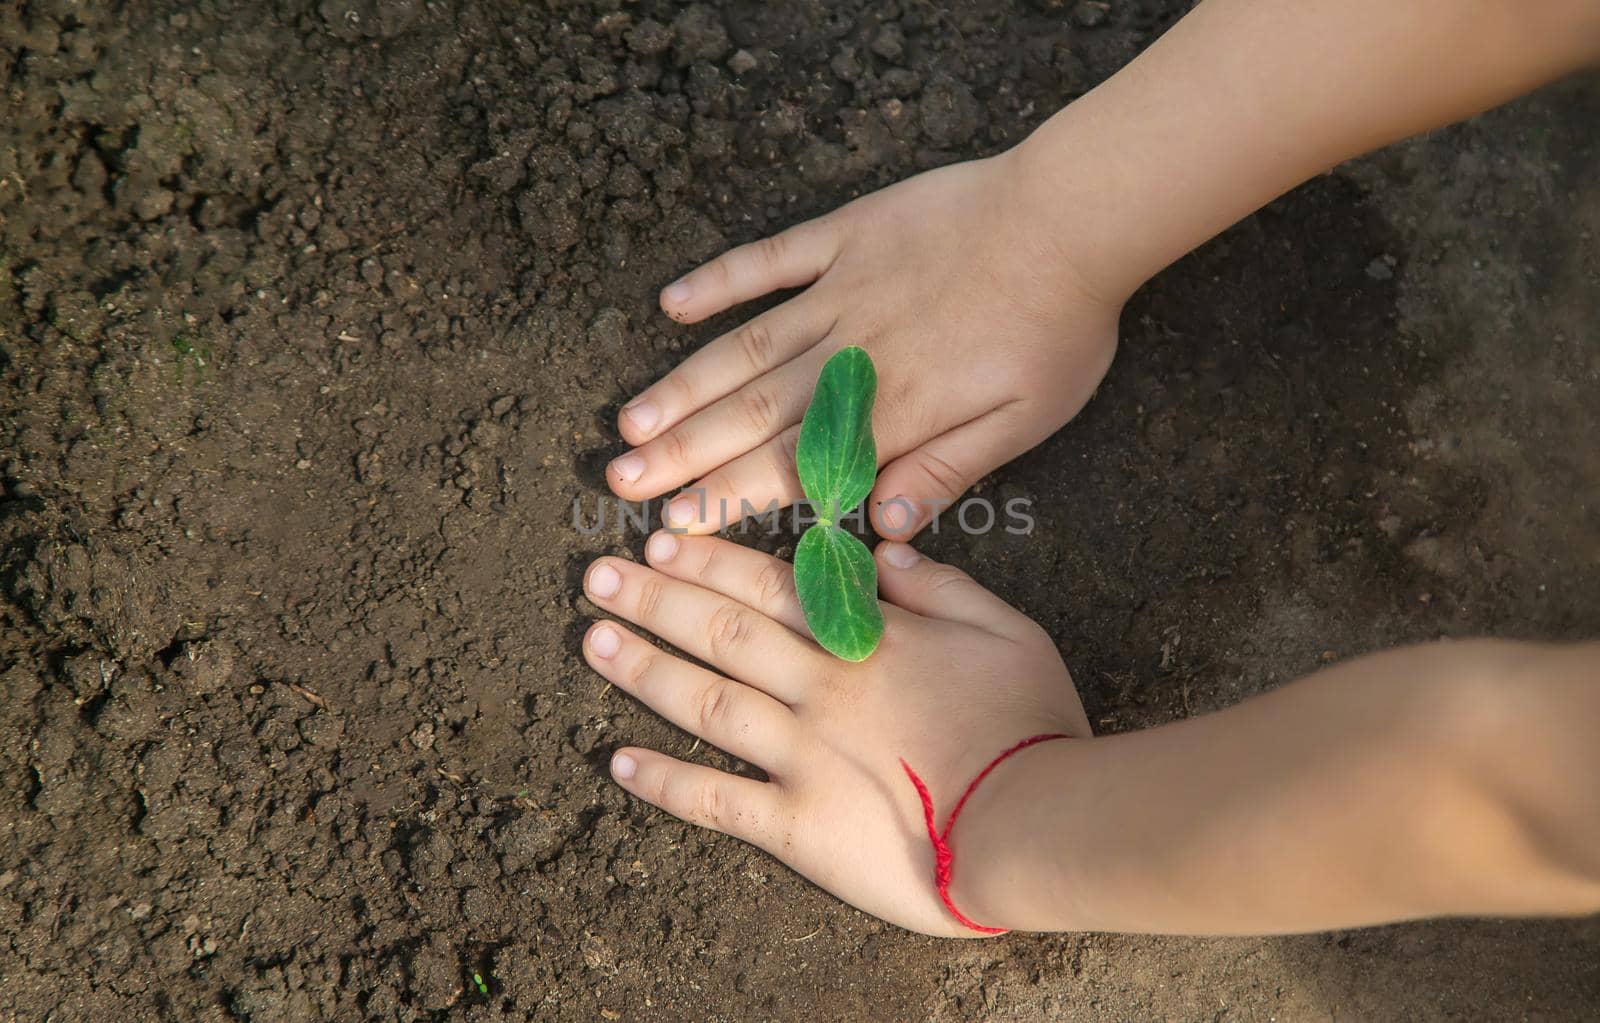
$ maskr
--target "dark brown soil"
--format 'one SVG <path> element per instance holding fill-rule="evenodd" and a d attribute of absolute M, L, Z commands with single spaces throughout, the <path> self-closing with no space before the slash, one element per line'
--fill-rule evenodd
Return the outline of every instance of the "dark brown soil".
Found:
<path fill-rule="evenodd" d="M 913 937 L 854 913 L 761 854 L 629 802 L 604 776 L 606 753 L 625 739 L 687 753 L 691 743 L 585 670 L 575 641 L 592 610 L 578 598 L 577 574 L 597 553 L 638 551 L 640 533 L 574 531 L 571 505 L 599 499 L 618 404 L 728 322 L 682 329 L 654 311 L 655 288 L 699 260 L 929 166 L 998 150 L 1129 59 L 1188 5 L 965 2 L 463 4 L 409 0 L 113 5 L 29 0 L 0 12 L 0 939 L 0 1018 L 8 1020 L 1036 1020 L 1585 1020 L 1600 1006 L 1600 921 L 1435 923 L 1281 940 L 1187 940 L 1068 935 L 958 944 Z M 1133 729 L 1221 707 L 1338 656 L 1441 633 L 1563 637 L 1600 634 L 1600 87 L 1589 79 L 1342 169 L 1302 188 L 1157 279 L 1128 309 L 1119 364 L 1085 415 L 983 488 L 1035 500 L 1039 533 L 924 540 L 1042 621 L 1058 638 L 1100 729 Z"/>

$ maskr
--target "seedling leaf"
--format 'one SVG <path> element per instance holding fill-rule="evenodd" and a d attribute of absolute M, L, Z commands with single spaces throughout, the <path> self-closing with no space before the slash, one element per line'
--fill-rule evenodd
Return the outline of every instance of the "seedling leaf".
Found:
<path fill-rule="evenodd" d="M 797 469 L 803 490 L 820 523 L 836 523 L 868 496 L 875 481 L 877 465 L 875 444 L 871 428 L 871 412 L 876 389 L 876 374 L 870 357 L 859 347 L 851 346 L 840 350 L 827 360 L 820 374 L 813 396 L 804 416 L 796 450 Z"/>
<path fill-rule="evenodd" d="M 818 643 L 835 655 L 849 661 L 862 661 L 876 649 L 885 625 L 878 603 L 876 568 L 871 552 L 858 538 L 834 525 L 819 523 L 809 528 L 797 546 L 795 558 L 796 588 L 806 621 Z"/>
<path fill-rule="evenodd" d="M 796 450 L 796 463 L 804 492 L 819 520 L 802 537 L 795 554 L 796 587 L 807 624 L 818 643 L 838 657 L 856 662 L 874 652 L 885 627 L 878 603 L 876 567 L 870 551 L 859 539 L 839 527 L 840 520 L 851 513 L 870 493 L 876 477 L 876 447 L 870 426 L 877 379 L 870 357 L 860 347 L 846 347 L 826 361 L 804 418 Z"/>

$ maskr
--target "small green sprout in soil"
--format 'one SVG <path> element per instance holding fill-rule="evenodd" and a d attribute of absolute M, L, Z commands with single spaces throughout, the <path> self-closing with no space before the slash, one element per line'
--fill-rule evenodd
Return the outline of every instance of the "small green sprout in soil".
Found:
<path fill-rule="evenodd" d="M 177 381 L 181 384 L 192 374 L 195 383 L 205 383 L 212 353 L 210 345 L 186 333 L 178 333 L 172 337 L 170 343 L 175 355 Z"/>
<path fill-rule="evenodd" d="M 877 380 L 872 362 L 865 350 L 852 346 L 839 351 L 825 363 L 803 420 L 795 457 L 803 490 L 818 519 L 799 540 L 794 559 L 796 589 L 809 628 L 820 645 L 842 659 L 860 662 L 877 649 L 885 623 L 878 605 L 876 567 L 871 553 L 862 541 L 838 526 L 841 519 L 853 512 L 870 493 L 876 477 L 876 448 L 870 425 Z"/>

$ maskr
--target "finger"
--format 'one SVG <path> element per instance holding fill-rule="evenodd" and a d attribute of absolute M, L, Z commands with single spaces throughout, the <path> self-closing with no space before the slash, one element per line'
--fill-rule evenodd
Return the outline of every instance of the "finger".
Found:
<path fill-rule="evenodd" d="M 786 827 L 781 816 L 780 792 L 775 785 L 729 774 L 701 765 L 690 764 L 649 750 L 629 747 L 616 751 L 611 760 L 611 775 L 626 791 L 684 821 L 721 832 L 770 850 L 776 846 Z"/>
<path fill-rule="evenodd" d="M 664 511 L 663 522 L 671 528 L 697 534 L 716 532 L 752 515 L 765 514 L 771 507 L 784 508 L 804 498 L 794 459 L 800 428 L 798 422 L 762 446 L 722 465 L 687 488 L 684 494 L 670 501 Z M 977 391 L 940 400 L 901 387 L 898 396 L 880 381 L 879 398 L 872 417 L 879 464 L 895 460 L 924 438 L 939 435 L 978 413 L 972 406 L 985 398 Z M 814 387 L 815 375 L 835 348 L 831 337 L 782 369 L 805 364 L 805 371 L 785 385 L 803 393 L 808 401 Z"/>
<path fill-rule="evenodd" d="M 639 445 L 799 354 L 827 334 L 834 323 L 833 314 L 808 292 L 750 320 L 736 330 L 720 336 L 689 355 L 679 365 L 624 406 L 618 420 L 620 433 L 629 444 Z"/>
<path fill-rule="evenodd" d="M 727 463 L 693 484 L 667 504 L 663 511 L 663 521 L 671 529 L 694 534 L 712 533 L 728 527 L 750 516 L 778 514 L 804 497 L 796 469 L 795 450 L 801 426 L 795 424 L 761 446 Z"/>
<path fill-rule="evenodd" d="M 957 568 L 931 560 L 903 542 L 884 541 L 876 548 L 875 555 L 879 570 L 879 587 L 882 600 L 924 617 L 967 624 L 1001 636 L 1017 638 L 1027 634 L 1032 625 L 1027 618 Z"/>
<path fill-rule="evenodd" d="M 679 536 L 667 531 L 659 531 L 646 544 L 645 555 L 651 565 L 666 574 L 705 587 L 746 605 L 787 627 L 801 637 L 810 636 L 795 588 L 793 569 L 788 563 L 764 553 L 721 538 L 701 536 Z"/>
<path fill-rule="evenodd" d="M 730 250 L 662 289 L 659 303 L 666 314 L 679 322 L 694 323 L 735 305 L 779 289 L 799 287 L 810 283 L 822 275 L 837 254 L 837 238 L 831 223 L 826 217 L 809 221 L 769 237 Z"/>
<path fill-rule="evenodd" d="M 600 622 L 589 628 L 583 648 L 588 663 L 610 682 L 641 701 L 674 724 L 737 757 L 767 769 L 777 769 L 795 740 L 795 719 L 787 707 L 763 693 L 669 654 L 612 622 Z"/>
<path fill-rule="evenodd" d="M 663 574 L 651 568 L 615 558 L 602 558 L 589 568 L 584 587 L 593 603 L 646 629 L 694 657 L 786 703 L 797 701 L 819 651 L 787 628 L 739 602 Z"/>
<path fill-rule="evenodd" d="M 802 418 L 817 376 L 829 352 L 820 344 L 790 362 L 748 384 L 642 446 L 615 459 L 607 469 L 608 483 L 619 496 L 629 500 L 645 500 L 680 486 L 753 449 Z"/>
<path fill-rule="evenodd" d="M 1016 403 L 1000 407 L 935 437 L 888 463 L 879 474 L 869 501 L 874 526 L 882 537 L 903 540 L 915 535 L 983 476 L 1024 452 L 1043 439 L 1023 405 Z"/>

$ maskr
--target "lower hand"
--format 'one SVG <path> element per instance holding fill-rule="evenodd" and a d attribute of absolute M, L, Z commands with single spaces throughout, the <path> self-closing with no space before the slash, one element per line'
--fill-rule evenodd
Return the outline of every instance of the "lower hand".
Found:
<path fill-rule="evenodd" d="M 615 558 L 600 558 L 585 575 L 590 600 L 715 668 L 711 671 L 674 656 L 612 622 L 595 623 L 584 638 L 585 657 L 601 675 L 675 724 L 765 771 L 767 781 L 733 775 L 645 749 L 627 747 L 614 753 L 611 773 L 627 791 L 689 822 L 723 832 L 764 849 L 839 898 L 892 923 L 927 934 L 973 937 L 939 902 L 932 879 L 933 861 L 920 802 L 898 761 L 910 763 L 929 786 L 940 823 L 967 784 L 1001 749 L 1039 733 L 1091 734 L 1079 698 L 1052 641 L 1038 626 L 953 567 L 929 561 L 904 544 L 883 543 L 876 553 L 887 630 L 877 653 L 859 664 L 834 659 L 809 639 L 788 563 L 719 538 L 658 533 L 646 545 L 647 566 Z M 1028 769 L 1028 752 L 998 767 L 971 801 L 976 805 Z M 961 861 L 962 831 L 952 836 L 958 872 L 982 870 L 982 861 Z"/>

